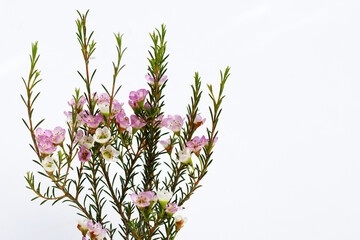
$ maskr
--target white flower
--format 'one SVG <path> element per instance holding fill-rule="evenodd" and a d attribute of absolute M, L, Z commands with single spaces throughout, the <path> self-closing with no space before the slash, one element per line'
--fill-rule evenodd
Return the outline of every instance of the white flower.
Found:
<path fill-rule="evenodd" d="M 103 146 L 100 150 L 104 159 L 108 161 L 116 162 L 116 159 L 113 158 L 117 158 L 115 157 L 119 156 L 120 152 L 115 149 L 110 145 L 106 146 Z"/>
<path fill-rule="evenodd" d="M 80 144 L 85 146 L 87 149 L 91 149 L 94 145 L 94 138 L 90 135 L 86 136 L 86 134 L 79 142 Z"/>
<path fill-rule="evenodd" d="M 165 190 L 161 190 L 157 192 L 158 199 L 162 207 L 165 208 L 166 204 L 169 202 L 173 195 L 173 193 L 169 191 Z"/>
<path fill-rule="evenodd" d="M 94 136 L 94 141 L 102 144 L 106 143 L 110 138 L 111 136 L 110 130 L 106 127 L 102 128 L 97 128 Z"/>
<path fill-rule="evenodd" d="M 180 161 L 182 163 L 187 164 L 191 163 L 191 150 L 188 148 L 184 148 L 183 150 L 178 153 L 178 161 Z"/>
<path fill-rule="evenodd" d="M 83 220 L 78 220 L 78 228 L 80 228 L 84 230 L 88 230 L 87 224 L 89 220 L 85 219 L 81 219 Z"/>
<path fill-rule="evenodd" d="M 99 109 L 102 115 L 103 114 L 108 115 L 109 113 L 109 109 L 110 103 L 108 102 L 103 102 L 99 104 L 98 105 Z"/>
<path fill-rule="evenodd" d="M 82 232 L 83 236 L 85 236 L 89 229 L 88 228 L 87 224 L 89 220 L 85 219 L 81 220 L 78 220 L 78 223 L 77 228 Z"/>
<path fill-rule="evenodd" d="M 171 197 L 172 199 L 173 194 L 172 192 L 165 190 L 161 190 L 157 192 L 157 194 L 159 201 L 166 201 L 166 202 L 170 201 Z"/>
<path fill-rule="evenodd" d="M 42 163 L 41 163 L 46 172 L 52 173 L 55 170 L 56 166 L 54 162 L 56 160 L 52 157 L 48 156 L 43 159 Z"/>

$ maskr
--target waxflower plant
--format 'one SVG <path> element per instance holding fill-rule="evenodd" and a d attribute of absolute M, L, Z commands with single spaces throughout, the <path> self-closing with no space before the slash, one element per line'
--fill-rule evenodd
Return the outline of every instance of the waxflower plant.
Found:
<path fill-rule="evenodd" d="M 187 116 L 182 116 L 173 113 L 166 116 L 162 109 L 165 104 L 163 91 L 168 82 L 166 43 L 165 38 L 166 30 L 164 26 L 150 34 L 152 44 L 150 52 L 148 71 L 145 77 L 148 85 L 121 96 L 123 101 L 128 103 L 132 112 L 125 112 L 124 104 L 117 99 L 120 88 L 117 82 L 117 78 L 124 65 L 120 64 L 125 50 L 122 44 L 122 35 L 115 34 L 117 46 L 117 61 L 113 63 L 114 73 L 110 89 L 103 85 L 104 93 L 93 92 L 92 84 L 97 69 L 90 71 L 89 63 L 95 50 L 96 42 L 92 40 L 93 32 L 88 34 L 86 24 L 87 14 L 79 14 L 77 21 L 77 38 L 80 44 L 85 66 L 85 73 L 78 72 L 85 85 L 85 91 L 82 95 L 78 88 L 68 102 L 69 107 L 64 112 L 65 128 L 58 126 L 53 129 L 39 128 L 44 119 L 35 124 L 33 120 L 34 104 L 40 93 L 35 93 L 35 87 L 40 81 L 40 71 L 35 68 L 39 59 L 37 43 L 32 45 L 30 74 L 27 80 L 23 79 L 26 89 L 26 94 L 21 96 L 27 108 L 28 118 L 23 120 L 31 135 L 32 142 L 30 145 L 38 157 L 34 161 L 40 166 L 39 175 L 50 181 L 45 189 L 35 179 L 35 174 L 28 172 L 26 176 L 27 187 L 37 195 L 31 200 L 42 199 L 41 204 L 51 200 L 53 205 L 59 202 L 64 202 L 77 209 L 78 213 L 82 218 L 78 221 L 79 238 L 95 240 L 115 239 L 120 235 L 121 239 L 174 239 L 188 219 L 178 214 L 194 192 L 200 187 L 200 183 L 206 174 L 212 161 L 213 148 L 218 136 L 217 126 L 221 110 L 220 106 L 224 97 L 223 92 L 225 83 L 229 76 L 229 68 L 222 72 L 218 97 L 214 94 L 212 86 L 208 85 L 209 94 L 212 104 L 209 108 L 211 118 L 207 120 L 201 116 L 198 106 L 202 94 L 199 74 L 195 72 L 191 101 L 187 107 Z M 209 126 L 206 130 L 208 136 L 198 136 L 196 130 L 207 122 Z M 110 220 L 106 211 L 109 204 L 118 215 L 118 218 Z"/>

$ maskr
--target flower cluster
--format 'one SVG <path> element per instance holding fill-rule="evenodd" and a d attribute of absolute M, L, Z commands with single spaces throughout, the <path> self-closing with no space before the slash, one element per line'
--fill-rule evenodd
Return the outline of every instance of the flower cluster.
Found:
<path fill-rule="evenodd" d="M 86 236 L 90 237 L 91 240 L 104 240 L 106 236 L 107 232 L 107 229 L 102 227 L 103 226 L 99 223 L 94 223 L 90 220 L 82 219 L 84 220 L 79 220 L 78 223 L 77 227 L 81 232 L 83 236 L 83 239 L 86 240 Z"/>
<path fill-rule="evenodd" d="M 181 206 L 179 206 L 175 203 L 171 203 L 169 202 L 173 196 L 173 193 L 169 191 L 165 190 L 159 190 L 156 195 L 153 191 L 140 192 L 137 194 L 135 193 L 131 194 L 131 198 L 134 204 L 142 211 L 147 208 L 148 210 L 152 208 L 154 204 L 158 201 L 162 209 L 164 209 L 166 214 L 170 217 L 171 217 L 177 212 L 184 208 Z"/>
<path fill-rule="evenodd" d="M 202 179 L 206 174 L 212 161 L 212 149 L 217 140 L 218 131 L 216 127 L 221 110 L 220 105 L 224 97 L 222 94 L 225 82 L 229 75 L 229 68 L 221 75 L 219 96 L 215 96 L 211 85 L 207 85 L 212 103 L 210 109 L 211 121 L 206 130 L 207 136 L 199 136 L 197 131 L 207 120 L 200 114 L 199 103 L 202 94 L 200 76 L 195 72 L 191 100 L 186 109 L 187 115 L 173 113 L 169 115 L 164 113 L 165 97 L 163 90 L 168 84 L 166 54 L 165 26 L 150 35 L 153 43 L 150 52 L 148 71 L 145 77 L 146 88 L 141 88 L 124 95 L 117 83 L 117 77 L 124 66 L 120 64 L 124 51 L 121 34 L 116 34 L 117 61 L 113 63 L 114 73 L 111 88 L 101 84 L 104 89 L 103 93 L 94 92 L 91 86 L 96 70 L 91 70 L 89 63 L 95 50 L 95 42 L 92 38 L 93 34 L 86 30 L 86 14 L 80 14 L 76 22 L 78 31 L 77 35 L 85 65 L 85 73 L 77 71 L 85 84 L 85 92 L 81 93 L 79 89 L 75 89 L 75 94 L 68 102 L 69 108 L 65 111 L 67 130 L 57 127 L 52 130 L 44 130 L 39 127 L 42 122 L 34 123 L 32 117 L 34 111 L 33 104 L 39 94 L 33 94 L 40 73 L 35 66 L 39 57 L 37 53 L 37 44 L 33 44 L 29 80 L 24 80 L 27 96 L 21 96 L 27 108 L 28 120 L 23 120 L 31 135 L 32 147 L 38 158 L 35 162 L 42 166 L 41 175 L 50 180 L 46 190 L 35 181 L 34 174 L 29 172 L 26 177 L 28 188 L 35 192 L 37 198 L 43 198 L 43 203 L 47 201 L 68 202 L 86 219 L 79 221 L 77 227 L 81 232 L 83 240 L 95 240 L 116 239 L 115 235 L 119 234 L 124 239 L 158 239 L 162 237 L 168 239 L 175 239 L 179 230 L 183 227 L 187 219 L 178 214 L 185 204 L 199 187 Z M 119 224 L 110 222 L 106 211 L 113 208 L 119 215 Z M 120 101 L 118 96 L 125 97 L 125 101 Z M 196 156 L 198 161 L 192 160 L 192 155 Z"/>
<path fill-rule="evenodd" d="M 52 154 L 52 153 L 56 151 L 58 145 L 61 145 L 65 139 L 65 129 L 64 129 L 60 127 L 56 127 L 53 131 L 49 130 L 45 130 L 44 132 L 41 128 L 37 128 L 35 132 L 35 139 L 36 139 L 39 150 L 43 156 L 47 156 Z"/>

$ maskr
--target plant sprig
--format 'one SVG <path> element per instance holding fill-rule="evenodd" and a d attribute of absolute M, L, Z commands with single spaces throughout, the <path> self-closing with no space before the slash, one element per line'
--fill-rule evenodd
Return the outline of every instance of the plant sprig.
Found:
<path fill-rule="evenodd" d="M 22 119 L 31 136 L 32 142 L 30 146 L 37 155 L 35 162 L 41 169 L 38 173 L 50 183 L 44 189 L 41 181 L 36 182 L 33 172 L 26 173 L 27 188 L 34 192 L 35 196 L 32 200 L 41 199 L 40 205 L 50 201 L 53 205 L 59 202 L 67 203 L 78 210 L 77 214 L 88 220 L 89 229 L 94 227 L 103 233 L 107 228 L 107 237 L 103 236 L 102 239 L 115 239 L 117 234 L 123 239 L 149 240 L 156 239 L 175 239 L 181 227 L 176 219 L 172 218 L 168 211 L 169 205 L 164 205 L 155 199 L 161 191 L 172 192 L 169 202 L 180 208 L 201 185 L 200 184 L 213 160 L 213 148 L 218 135 L 217 127 L 222 108 L 224 86 L 230 74 L 230 67 L 226 68 L 224 72 L 220 71 L 221 82 L 219 92 L 216 96 L 211 85 L 207 85 L 212 104 L 209 108 L 211 127 L 206 129 L 208 139 L 202 138 L 204 146 L 197 152 L 191 149 L 197 157 L 198 161 L 182 161 L 180 155 L 189 148 L 189 142 L 193 141 L 196 129 L 205 122 L 198 123 L 200 113 L 199 104 L 202 96 L 200 73 L 195 73 L 190 102 L 187 106 L 187 114 L 185 124 L 179 131 L 172 129 L 171 124 L 183 125 L 181 117 L 164 119 L 165 96 L 163 91 L 168 82 L 167 75 L 168 59 L 165 24 L 150 34 L 151 43 L 148 60 L 148 90 L 140 89 L 145 97 L 134 106 L 130 124 L 122 106 L 115 98 L 122 86 L 118 82 L 119 74 L 125 66 L 122 62 L 126 48 L 123 47 L 123 34 L 115 34 L 117 57 L 116 61 L 112 62 L 113 70 L 112 85 L 108 88 L 101 84 L 106 93 L 99 95 L 91 87 L 97 70 L 90 71 L 90 60 L 96 48 L 96 43 L 93 39 L 94 32 L 87 29 L 88 10 L 85 14 L 78 12 L 79 16 L 76 21 L 77 35 L 85 65 L 85 73 L 77 72 L 85 85 L 86 90 L 82 96 L 77 88 L 69 104 L 72 110 L 66 113 L 68 117 L 67 128 L 68 143 L 64 142 L 66 131 L 62 128 L 44 131 L 39 127 L 45 119 L 33 124 L 34 102 L 38 99 L 40 92 L 34 93 L 35 88 L 41 80 L 36 65 L 39 59 L 37 43 L 32 44 L 30 72 L 27 80 L 23 79 L 27 95 L 21 97 L 27 109 L 28 119 Z M 142 208 L 134 197 L 141 194 L 153 194 L 153 200 L 141 200 L 152 204 Z M 109 221 L 107 210 L 110 205 L 119 216 L 119 222 L 115 224 Z M 165 136 L 170 136 L 168 147 L 158 149 L 161 141 Z M 85 230 L 77 225 L 84 235 L 92 230 Z M 146 123 L 138 128 L 136 121 Z M 106 109 L 99 107 L 105 101 Z M 164 174 L 162 164 L 168 167 Z M 57 140 L 59 136 L 64 138 L 61 142 Z M 171 130 L 166 132 L 165 127 Z M 80 161 L 76 161 L 77 156 Z"/>

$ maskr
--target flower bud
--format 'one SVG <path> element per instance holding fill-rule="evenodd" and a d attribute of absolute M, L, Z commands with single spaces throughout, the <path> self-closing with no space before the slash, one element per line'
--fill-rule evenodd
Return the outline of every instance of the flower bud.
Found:
<path fill-rule="evenodd" d="M 163 207 L 161 208 L 165 208 L 167 203 L 169 202 L 173 195 L 173 193 L 169 191 L 165 190 L 161 190 L 157 192 L 158 200 L 160 204 Z"/>
<path fill-rule="evenodd" d="M 84 219 L 83 220 L 79 220 L 78 223 L 77 227 L 81 232 L 83 235 L 84 237 L 87 234 L 88 230 L 89 230 L 87 226 L 88 220 Z"/>
<path fill-rule="evenodd" d="M 165 211 L 168 216 L 172 217 L 174 214 L 175 213 L 180 210 L 184 208 L 180 206 L 179 206 L 175 203 L 168 203 L 165 208 Z"/>
<path fill-rule="evenodd" d="M 178 153 L 178 161 L 184 164 L 188 164 L 192 165 L 191 156 L 191 150 L 188 148 L 184 148 L 183 150 Z"/>
<path fill-rule="evenodd" d="M 174 216 L 174 217 L 176 229 L 178 231 L 182 228 L 187 221 L 187 220 L 186 216 L 185 218 L 180 215 L 178 215 Z"/>

